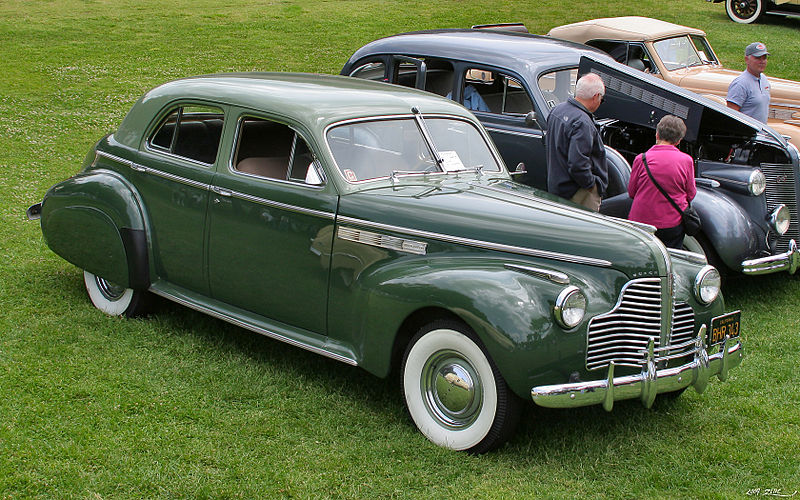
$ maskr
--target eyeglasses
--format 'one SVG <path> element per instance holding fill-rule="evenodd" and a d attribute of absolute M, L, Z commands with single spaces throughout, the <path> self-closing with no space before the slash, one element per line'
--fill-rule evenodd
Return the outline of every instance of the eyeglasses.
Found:
<path fill-rule="evenodd" d="M 605 94 L 602 94 L 598 93 L 597 95 L 601 96 L 600 97 L 600 103 L 602 104 L 605 100 Z"/>

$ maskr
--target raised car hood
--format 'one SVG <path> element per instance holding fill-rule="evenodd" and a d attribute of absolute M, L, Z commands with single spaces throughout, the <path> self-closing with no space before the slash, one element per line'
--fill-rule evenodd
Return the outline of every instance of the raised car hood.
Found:
<path fill-rule="evenodd" d="M 723 96 L 727 95 L 727 90 L 732 80 L 742 72 L 729 69 L 719 68 L 698 67 L 677 70 L 670 73 L 677 81 L 680 86 L 701 94 L 711 94 Z M 772 101 L 783 101 L 800 105 L 800 82 L 780 78 L 768 77 L 771 86 L 770 91 Z"/>
<path fill-rule="evenodd" d="M 651 235 L 626 223 L 577 208 L 570 208 L 546 193 L 510 181 L 494 180 L 480 180 L 477 176 L 470 180 L 443 180 L 436 184 L 387 186 L 341 196 L 338 220 L 340 226 L 355 227 L 364 225 L 367 230 L 395 236 L 405 233 L 411 240 L 430 239 L 479 248 L 487 248 L 540 258 L 544 261 L 560 261 L 614 268 L 631 277 L 662 276 L 666 273 L 665 250 Z M 531 252 L 521 252 L 514 249 L 524 249 Z"/>
<path fill-rule="evenodd" d="M 654 129 L 661 118 L 668 114 L 676 115 L 685 121 L 687 128 L 685 140 L 690 142 L 694 141 L 700 136 L 708 136 L 719 133 L 740 135 L 744 137 L 753 137 L 762 130 L 762 125 L 757 121 L 735 112 L 720 104 L 695 93 L 655 77 L 614 62 L 608 62 L 583 55 L 580 61 L 579 74 L 594 72 L 599 74 L 604 80 L 606 87 L 605 101 L 594 115 L 599 118 L 611 118 Z"/>

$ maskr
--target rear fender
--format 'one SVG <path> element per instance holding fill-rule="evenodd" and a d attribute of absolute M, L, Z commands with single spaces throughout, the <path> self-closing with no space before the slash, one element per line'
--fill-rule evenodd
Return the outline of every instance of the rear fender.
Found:
<path fill-rule="evenodd" d="M 45 241 L 54 252 L 72 264 L 124 287 L 143 289 L 149 288 L 149 270 L 145 221 L 138 195 L 132 186 L 113 171 L 97 170 L 70 178 L 52 187 L 46 194 L 42 203 L 41 224 Z"/>

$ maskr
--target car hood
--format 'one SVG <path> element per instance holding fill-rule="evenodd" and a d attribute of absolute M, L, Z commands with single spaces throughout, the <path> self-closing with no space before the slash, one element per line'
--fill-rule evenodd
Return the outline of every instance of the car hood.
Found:
<path fill-rule="evenodd" d="M 337 219 L 339 226 L 362 227 L 367 231 L 408 238 L 413 241 L 436 240 L 446 243 L 500 251 L 551 261 L 569 262 L 617 269 L 629 277 L 664 276 L 669 271 L 670 261 L 665 249 L 652 235 L 626 222 L 565 205 L 565 200 L 508 180 L 486 180 L 475 176 L 472 180 L 444 180 L 428 183 L 376 187 L 342 196 Z"/>
<path fill-rule="evenodd" d="M 705 67 L 687 68 L 670 72 L 678 85 L 701 94 L 712 94 L 725 96 L 732 80 L 742 73 L 738 71 L 719 67 Z M 784 101 L 800 104 L 800 82 L 780 78 L 768 77 L 770 84 L 771 101 Z"/>

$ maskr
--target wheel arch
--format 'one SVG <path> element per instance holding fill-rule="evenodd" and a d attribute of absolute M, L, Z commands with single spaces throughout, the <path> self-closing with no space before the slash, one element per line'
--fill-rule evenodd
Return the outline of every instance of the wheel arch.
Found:
<path fill-rule="evenodd" d="M 73 177 L 53 186 L 46 194 L 42 203 L 41 225 L 45 242 L 52 251 L 74 265 L 126 288 L 145 289 L 149 287 L 149 245 L 147 235 L 145 215 L 137 192 L 130 184 L 114 172 L 99 170 Z"/>
<path fill-rule="evenodd" d="M 749 214 L 735 201 L 725 194 L 707 189 L 699 188 L 692 204 L 701 218 L 702 226 L 701 233 L 711 245 L 723 264 L 734 272 L 741 272 L 741 262 L 756 255 L 762 250 L 766 250 L 765 244 L 760 244 L 764 239 L 762 230 L 754 224 Z"/>

